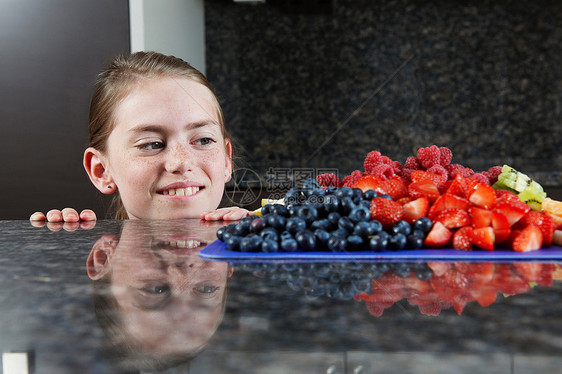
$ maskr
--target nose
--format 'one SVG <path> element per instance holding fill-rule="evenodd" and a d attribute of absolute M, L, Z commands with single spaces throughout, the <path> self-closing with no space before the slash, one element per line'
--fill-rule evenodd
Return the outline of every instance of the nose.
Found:
<path fill-rule="evenodd" d="M 165 165 L 166 170 L 171 173 L 176 174 L 182 174 L 188 171 L 191 171 L 192 167 L 191 163 L 192 161 L 192 156 L 188 145 L 177 144 L 169 148 L 166 156 Z"/>

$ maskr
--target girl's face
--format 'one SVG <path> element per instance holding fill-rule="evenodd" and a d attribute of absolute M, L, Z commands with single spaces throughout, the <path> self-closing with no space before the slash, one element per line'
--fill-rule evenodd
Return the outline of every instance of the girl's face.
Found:
<path fill-rule="evenodd" d="M 223 138 L 218 115 L 211 91 L 203 85 L 189 79 L 176 77 L 140 80 L 129 95 L 118 105 L 114 116 L 116 124 L 108 139 L 106 161 L 106 168 L 118 189 L 129 218 L 156 219 L 198 218 L 202 212 L 216 209 L 221 201 L 225 185 L 231 173 L 231 143 Z"/>

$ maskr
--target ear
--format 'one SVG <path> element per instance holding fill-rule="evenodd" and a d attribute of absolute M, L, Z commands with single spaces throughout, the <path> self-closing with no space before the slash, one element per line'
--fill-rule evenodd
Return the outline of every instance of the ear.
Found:
<path fill-rule="evenodd" d="M 230 140 L 231 139 L 225 139 L 226 156 L 225 161 L 225 183 L 230 181 L 231 180 L 233 169 L 232 171 L 233 166 L 232 161 L 232 144 Z"/>
<path fill-rule="evenodd" d="M 113 180 L 106 167 L 107 163 L 105 158 L 101 152 L 94 148 L 90 147 L 85 150 L 83 162 L 84 167 L 94 186 L 100 191 L 105 194 L 111 194 L 115 191 L 116 187 Z"/>
<path fill-rule="evenodd" d="M 118 242 L 118 238 L 113 235 L 104 235 L 96 241 L 89 255 L 86 263 L 88 276 L 93 280 L 99 280 L 109 272 L 110 268 L 109 263 L 110 259 L 114 252 Z"/>

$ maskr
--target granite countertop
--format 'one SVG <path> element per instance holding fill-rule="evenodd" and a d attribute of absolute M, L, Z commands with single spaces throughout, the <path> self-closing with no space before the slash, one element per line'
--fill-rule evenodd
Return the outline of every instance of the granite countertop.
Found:
<path fill-rule="evenodd" d="M 405 278 L 412 286 L 415 278 L 395 275 L 400 264 L 385 264 L 393 273 L 376 274 L 379 264 L 247 264 L 203 261 L 197 254 L 205 245 L 215 240 L 215 232 L 221 223 L 205 224 L 198 220 L 141 222 L 101 220 L 92 227 L 65 226 L 34 227 L 27 221 L 0 221 L 0 344 L 6 363 L 10 352 L 25 353 L 35 373 L 91 373 L 154 372 L 211 373 L 303 373 L 320 372 L 343 373 L 369 373 L 395 371 L 406 373 L 531 372 L 557 372 L 562 362 L 562 286 L 560 281 L 541 277 L 540 284 L 517 290 L 513 264 L 494 264 L 495 284 L 512 285 L 513 296 L 498 291 L 495 301 L 486 307 L 465 298 L 468 293 L 475 295 L 486 287 L 476 287 L 474 277 L 463 295 L 452 302 L 440 301 L 439 310 L 420 307 L 423 283 L 418 283 L 417 293 L 405 288 Z M 318 279 L 327 269 L 333 274 L 371 283 L 370 297 L 359 298 L 357 289 L 340 289 L 328 295 L 312 292 Z M 552 264 L 539 264 L 542 271 L 551 276 L 556 267 Z M 467 270 L 468 263 L 454 265 Z M 360 281 L 352 287 L 366 287 Z"/>

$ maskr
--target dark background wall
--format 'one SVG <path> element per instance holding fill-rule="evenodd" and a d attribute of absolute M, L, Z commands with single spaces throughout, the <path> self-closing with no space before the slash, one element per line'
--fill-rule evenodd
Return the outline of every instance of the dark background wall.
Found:
<path fill-rule="evenodd" d="M 0 219 L 26 219 L 33 211 L 70 206 L 78 209 L 93 208 L 103 217 L 107 201 L 90 183 L 82 167 L 81 156 L 87 144 L 88 107 L 97 73 L 117 54 L 129 52 L 129 39 L 128 0 L 82 0 L 78 1 L 56 0 L 0 0 L 0 179 Z"/>
<path fill-rule="evenodd" d="M 562 184 L 562 48 L 562 2 L 496 0 L 473 2 L 436 0 L 422 1 L 399 0 L 381 1 L 360 0 L 314 1 L 291 1 L 269 0 L 264 4 L 243 6 L 224 0 L 206 0 L 207 74 L 221 96 L 228 125 L 237 142 L 241 164 L 267 180 L 268 169 L 336 168 L 342 176 L 362 167 L 365 154 L 375 149 L 401 163 L 421 146 L 437 145 L 450 147 L 454 160 L 479 172 L 497 164 L 507 163 L 533 176 L 559 197 Z"/>

